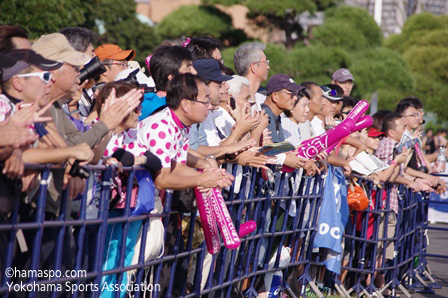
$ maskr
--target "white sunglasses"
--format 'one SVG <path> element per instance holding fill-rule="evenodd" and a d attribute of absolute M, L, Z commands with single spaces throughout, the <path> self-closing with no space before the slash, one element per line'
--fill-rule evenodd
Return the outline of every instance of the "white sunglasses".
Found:
<path fill-rule="evenodd" d="M 52 76 L 51 72 L 47 71 L 43 71 L 45 72 L 36 72 L 32 73 L 22 74 L 16 75 L 19 77 L 38 77 L 46 84 L 48 84 L 51 80 Z"/>

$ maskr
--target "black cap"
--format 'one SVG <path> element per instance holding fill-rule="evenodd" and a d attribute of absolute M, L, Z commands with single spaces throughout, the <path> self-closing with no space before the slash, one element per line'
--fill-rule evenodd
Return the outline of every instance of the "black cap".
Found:
<path fill-rule="evenodd" d="M 323 96 L 327 99 L 331 101 L 342 101 L 343 99 L 343 93 L 344 93 L 343 89 L 339 86 L 335 84 L 329 84 L 321 86 L 321 88 L 323 92 Z"/>
<path fill-rule="evenodd" d="M 62 62 L 47 59 L 42 56 L 34 51 L 30 49 L 19 49 L 17 50 L 13 50 L 9 52 L 8 51 L 8 55 L 13 57 L 17 59 L 18 60 L 26 62 L 39 68 L 46 71 L 53 70 L 60 68 L 63 64 Z"/>
<path fill-rule="evenodd" d="M 217 60 L 213 59 L 200 59 L 193 62 L 193 66 L 197 72 L 199 76 L 206 80 L 221 82 L 230 80 L 234 77 L 223 75 L 220 68 Z"/>
<path fill-rule="evenodd" d="M 10 78 L 24 69 L 30 65 L 27 62 L 19 61 L 15 58 L 3 53 L 0 53 L 0 81 L 6 81 L 10 79 Z"/>
<path fill-rule="evenodd" d="M 0 53 L 0 67 L 1 69 L 6 68 L 12 67 L 17 61 L 17 59 L 9 56 L 3 53 Z"/>
<path fill-rule="evenodd" d="M 267 84 L 266 88 L 267 94 L 271 94 L 274 92 L 281 91 L 279 90 L 285 89 L 297 93 L 300 91 L 305 89 L 305 87 L 296 84 L 293 79 L 288 76 L 284 74 L 275 74 L 275 75 L 271 77 Z"/>

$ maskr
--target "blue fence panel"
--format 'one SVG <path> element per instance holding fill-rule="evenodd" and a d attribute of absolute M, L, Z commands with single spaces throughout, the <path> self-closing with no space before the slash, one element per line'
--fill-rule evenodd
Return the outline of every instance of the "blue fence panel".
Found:
<path fill-rule="evenodd" d="M 324 199 L 323 190 L 325 176 L 307 177 L 300 171 L 285 173 L 274 171 L 268 180 L 264 180 L 260 170 L 234 165 L 232 171 L 241 185 L 223 190 L 223 196 L 237 231 L 244 222 L 254 220 L 257 224 L 257 230 L 242 238 L 238 249 L 230 250 L 222 245 L 218 254 L 212 256 L 206 250 L 200 219 L 196 210 L 184 213 L 172 209 L 172 202 L 178 200 L 178 193 L 167 190 L 163 198 L 163 212 L 131 216 L 131 200 L 134 169 L 124 168 L 129 173 L 125 209 L 110 208 L 112 182 L 116 174 L 113 167 L 91 166 L 86 190 L 78 201 L 73 202 L 68 197 L 68 190 L 62 191 L 58 216 L 46 212 L 46 201 L 49 179 L 56 166 L 31 166 L 41 171 L 40 186 L 33 205 L 20 201 L 8 217 L 7 222 L 0 224 L 0 236 L 7 241 L 1 262 L 0 295 L 15 297 L 19 294 L 32 297 L 40 296 L 38 287 L 60 285 L 62 290 L 46 291 L 49 297 L 123 297 L 130 294 L 134 297 L 196 297 L 203 295 L 218 297 L 231 297 L 238 296 L 257 297 L 260 291 L 287 292 L 292 296 L 307 296 L 309 291 L 313 291 L 319 296 L 323 295 L 314 282 L 315 277 L 324 267 L 325 251 L 313 252 L 313 242 L 318 230 L 319 209 Z M 392 184 L 379 188 L 370 181 L 357 177 L 374 204 L 365 211 L 351 212 L 350 223 L 344 235 L 345 250 L 342 259 L 342 271 L 340 275 L 326 272 L 326 280 L 341 296 L 381 294 L 385 290 L 374 286 L 373 279 L 380 274 L 385 274 L 385 284 L 395 296 L 395 289 L 430 290 L 437 286 L 422 279 L 427 273 L 426 268 L 427 246 L 424 231 L 429 228 L 427 216 L 429 197 L 405 188 L 400 189 L 399 211 L 396 215 L 390 208 L 389 200 Z M 60 276 L 41 278 L 37 276 L 8 276 L 4 269 L 9 268 L 40 270 L 72 270 L 80 276 L 71 276 L 65 272 Z M 33 291 L 18 294 L 19 288 L 7 286 L 12 283 L 25 283 Z M 158 253 L 152 237 L 164 240 L 163 249 Z M 393 235 L 388 227 L 389 220 L 394 220 L 398 221 Z M 387 243 L 393 243 L 393 257 L 388 261 Z M 27 264 L 27 267 L 17 268 L 18 264 Z"/>

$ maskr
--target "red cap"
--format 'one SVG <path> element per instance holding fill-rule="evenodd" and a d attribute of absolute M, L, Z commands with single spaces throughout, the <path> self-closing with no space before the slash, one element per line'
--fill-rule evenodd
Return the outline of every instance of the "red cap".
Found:
<path fill-rule="evenodd" d="M 368 137 L 376 137 L 380 136 L 385 135 L 385 133 L 381 131 L 380 131 L 374 127 L 370 127 L 370 129 L 368 131 Z"/>

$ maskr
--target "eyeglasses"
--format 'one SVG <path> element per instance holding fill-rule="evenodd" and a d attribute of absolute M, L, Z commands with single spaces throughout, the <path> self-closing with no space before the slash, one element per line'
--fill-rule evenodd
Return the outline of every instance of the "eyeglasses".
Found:
<path fill-rule="evenodd" d="M 42 81 L 46 84 L 48 84 L 51 80 L 52 76 L 51 72 L 47 71 L 43 71 L 45 72 L 36 72 L 32 73 L 22 74 L 16 75 L 19 77 L 39 77 L 41 81 Z"/>
<path fill-rule="evenodd" d="M 415 114 L 406 115 L 402 115 L 402 117 L 412 117 L 417 118 L 421 115 L 418 113 L 413 113 Z"/>
<path fill-rule="evenodd" d="M 259 63 L 266 63 L 267 66 L 269 66 L 270 62 L 270 60 L 268 60 L 264 61 L 254 62 L 258 64 Z"/>
<path fill-rule="evenodd" d="M 298 93 L 296 92 L 290 91 L 292 92 L 286 91 L 279 91 L 277 92 L 289 94 L 291 97 L 292 99 L 293 97 L 298 95 Z"/>
<path fill-rule="evenodd" d="M 116 65 L 128 67 L 128 62 L 126 61 L 122 62 L 115 62 L 107 63 L 103 63 L 103 65 Z"/>
<path fill-rule="evenodd" d="M 186 99 L 191 101 L 200 103 L 206 105 L 204 106 L 208 106 L 210 105 L 210 101 L 205 101 L 205 102 L 192 99 L 186 98 Z"/>

